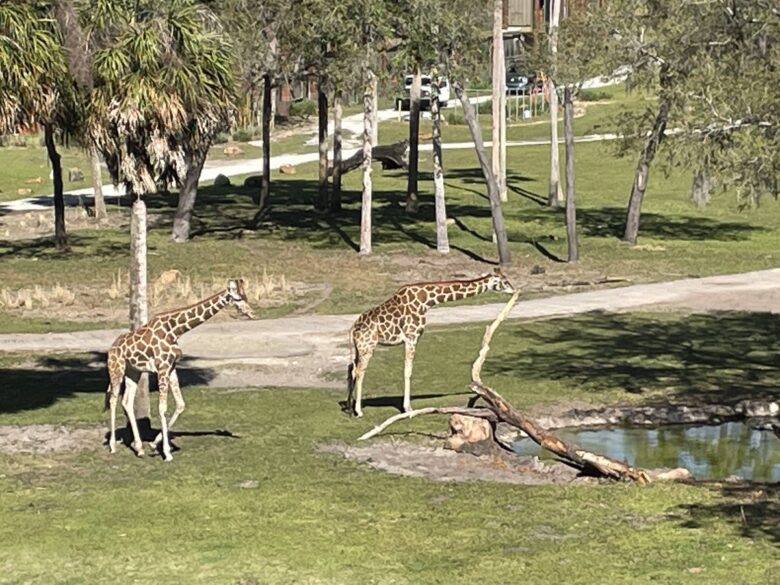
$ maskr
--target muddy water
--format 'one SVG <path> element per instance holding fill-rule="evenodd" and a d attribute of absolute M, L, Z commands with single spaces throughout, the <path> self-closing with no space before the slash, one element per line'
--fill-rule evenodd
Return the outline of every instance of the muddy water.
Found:
<path fill-rule="evenodd" d="M 593 430 L 562 430 L 555 432 L 558 436 L 585 449 L 605 455 L 644 468 L 685 467 L 698 479 L 724 479 L 734 476 L 753 481 L 780 482 L 780 440 L 770 431 L 756 430 L 741 422 L 731 422 L 715 426 L 673 426 L 650 429 L 646 428 L 620 428 Z M 540 448 L 528 438 L 514 442 L 514 451 L 524 455 L 538 455 L 542 458 L 553 458 L 552 454 L 540 453 Z"/>

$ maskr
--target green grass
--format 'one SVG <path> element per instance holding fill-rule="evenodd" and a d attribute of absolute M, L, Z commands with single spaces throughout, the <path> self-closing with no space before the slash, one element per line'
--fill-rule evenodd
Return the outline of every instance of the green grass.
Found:
<path fill-rule="evenodd" d="M 352 421 L 338 411 L 343 391 L 272 389 L 238 392 L 190 387 L 184 390 L 188 408 L 179 422 L 174 463 L 135 458 L 129 451 L 47 455 L 0 455 L 0 539 L 0 583 L 113 583 L 120 579 L 142 583 L 261 583 L 408 584 L 528 582 L 541 585 L 557 583 L 775 583 L 780 505 L 775 487 L 763 490 L 675 485 L 626 485 L 525 487 L 483 482 L 443 483 L 386 474 L 316 451 L 316 444 L 340 439 L 348 442 L 396 410 L 386 404 L 399 400 L 402 356 L 398 348 L 382 348 L 368 370 L 366 419 Z M 484 378 L 518 405 L 541 407 L 545 402 L 583 400 L 599 403 L 700 395 L 700 378 L 727 397 L 732 383 L 752 379 L 752 387 L 777 397 L 775 369 L 762 369 L 777 351 L 776 320 L 735 313 L 725 323 L 714 317 L 599 315 L 538 323 L 508 322 L 497 333 Z M 106 425 L 101 411 L 105 372 L 86 367 L 91 355 L 40 358 L 54 371 L 12 370 L 13 358 L 0 359 L 3 382 L 0 424 Z M 464 386 L 483 328 L 474 326 L 429 331 L 421 342 L 416 362 L 413 396 L 414 406 L 465 402 Z M 416 438 L 406 432 L 444 432 L 445 418 L 429 417 L 396 425 L 394 439 Z M 624 385 L 628 379 L 643 383 L 644 389 Z M 244 481 L 257 481 L 255 489 L 240 488 Z M 225 429 L 237 437 L 207 433 Z"/>

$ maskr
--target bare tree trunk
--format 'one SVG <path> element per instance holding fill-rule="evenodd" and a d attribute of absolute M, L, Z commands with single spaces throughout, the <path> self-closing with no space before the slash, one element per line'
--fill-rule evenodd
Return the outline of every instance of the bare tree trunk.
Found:
<path fill-rule="evenodd" d="M 553 207 L 558 207 L 562 201 L 560 179 L 558 133 L 558 98 L 554 79 L 557 72 L 557 56 L 558 30 L 562 0 L 552 0 L 551 10 L 550 33 L 551 69 L 548 81 L 548 87 L 550 114 L 551 143 L 550 148 L 550 166 L 548 192 L 548 206 Z"/>
<path fill-rule="evenodd" d="M 328 192 L 328 128 L 328 106 L 327 95 L 325 94 L 324 81 L 321 77 L 318 84 L 318 129 L 319 151 L 319 182 L 318 197 L 316 203 L 317 209 L 323 209 L 327 208 Z"/>
<path fill-rule="evenodd" d="M 364 113 L 362 180 L 362 196 L 360 242 L 360 254 L 365 255 L 371 254 L 372 250 L 372 156 L 373 112 L 374 101 L 373 97 L 376 93 L 376 78 L 371 70 L 366 67 L 366 82 L 363 99 Z"/>
<path fill-rule="evenodd" d="M 342 158 L 342 124 L 343 102 L 341 92 L 336 91 L 334 97 L 333 110 L 334 124 L 333 147 L 333 167 L 332 178 L 333 182 L 330 203 L 330 210 L 334 212 L 341 212 L 341 202 L 342 170 L 341 166 Z"/>
<path fill-rule="evenodd" d="M 51 163 L 52 171 L 54 193 L 53 194 L 55 217 L 55 236 L 54 240 L 56 249 L 60 251 L 66 251 L 69 249 L 65 223 L 64 192 L 64 188 L 62 175 L 61 156 L 57 151 L 54 139 L 54 131 L 51 123 L 44 123 L 44 136 L 48 157 Z"/>
<path fill-rule="evenodd" d="M 575 162 L 573 120 L 574 115 L 572 89 L 568 84 L 564 89 L 564 130 L 566 173 L 566 193 L 565 202 L 568 255 L 568 263 L 578 263 L 579 256 L 577 236 L 575 197 Z"/>
<path fill-rule="evenodd" d="M 693 179 L 691 191 L 691 198 L 697 208 L 703 208 L 709 203 L 711 195 L 711 185 L 710 176 L 705 165 L 696 172 Z"/>
<path fill-rule="evenodd" d="M 503 8 L 504 0 L 494 0 L 492 46 L 492 171 L 499 185 L 499 190 L 502 195 L 501 201 L 505 201 L 505 190 L 503 186 L 504 180 L 504 170 L 501 163 L 502 109 L 503 88 L 505 83 L 503 35 L 502 29 L 503 25 Z"/>
<path fill-rule="evenodd" d="M 270 165 L 270 133 L 273 114 L 272 111 L 272 82 L 270 73 L 265 73 L 263 77 L 262 129 L 262 151 L 263 165 L 261 181 L 260 195 L 258 205 L 261 210 L 266 207 L 270 193 L 271 174 Z"/>
<path fill-rule="evenodd" d="M 147 273 L 147 215 L 145 203 L 141 197 L 137 197 L 133 203 L 131 216 L 130 267 L 130 323 L 131 329 L 136 329 L 146 324 L 148 320 Z M 135 403 L 135 414 L 138 419 L 149 419 L 150 415 L 149 400 L 149 387 L 148 374 L 144 374 L 139 381 Z"/>
<path fill-rule="evenodd" d="M 466 95 L 460 82 L 454 82 L 453 86 L 457 96 L 461 102 L 464 112 L 475 146 L 476 153 L 487 184 L 493 222 L 494 233 L 495 233 L 500 264 L 505 266 L 511 264 L 511 257 L 509 249 L 507 234 L 504 223 L 500 200 L 500 193 L 498 185 L 490 167 L 485 150 L 480 129 L 473 106 Z"/>
<path fill-rule="evenodd" d="M 435 195 L 436 230 L 437 238 L 437 251 L 443 254 L 449 253 L 450 249 L 448 239 L 445 191 L 442 163 L 441 130 L 441 122 L 439 98 L 439 80 L 434 77 L 431 83 L 431 108 L 433 155 L 433 168 Z"/>
<path fill-rule="evenodd" d="M 633 245 L 637 244 L 641 206 L 646 189 L 650 166 L 656 154 L 659 145 L 663 139 L 671 105 L 669 99 L 662 94 L 652 129 L 647 139 L 636 168 L 635 175 L 629 202 L 623 240 Z"/>
<path fill-rule="evenodd" d="M 107 211 L 102 188 L 102 174 L 99 151 L 94 146 L 90 146 L 89 151 L 92 177 L 95 215 L 96 219 L 102 219 L 107 217 Z"/>
<path fill-rule="evenodd" d="M 419 207 L 418 192 L 419 129 L 420 111 L 421 76 L 419 68 L 414 75 L 410 93 L 410 113 L 409 134 L 410 154 L 406 204 L 406 213 L 411 214 L 417 213 Z"/>
<path fill-rule="evenodd" d="M 208 152 L 208 144 L 201 151 L 187 159 L 187 169 L 179 193 L 177 207 L 175 212 L 172 233 L 172 241 L 182 243 L 189 240 L 191 228 L 191 221 L 194 208 L 196 202 L 199 180 Z"/>

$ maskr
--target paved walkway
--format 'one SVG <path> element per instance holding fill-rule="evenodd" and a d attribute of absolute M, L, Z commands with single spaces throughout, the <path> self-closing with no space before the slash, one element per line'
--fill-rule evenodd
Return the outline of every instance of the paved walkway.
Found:
<path fill-rule="evenodd" d="M 183 337 L 181 343 L 186 359 L 182 364 L 184 368 L 213 371 L 210 386 L 324 386 L 322 374 L 345 367 L 349 358 L 347 334 L 357 315 L 308 315 L 265 320 L 207 323 Z M 707 296 L 728 293 L 740 296 L 780 291 L 780 268 L 746 273 L 613 288 L 518 302 L 509 317 L 516 319 L 546 318 L 596 311 L 622 311 L 657 305 L 687 306 Z M 48 351 L 105 352 L 121 330 L 100 330 L 69 333 L 0 335 L 0 351 Z M 479 305 L 434 308 L 429 315 L 429 325 L 443 325 L 492 321 L 503 306 L 501 302 Z M 762 306 L 762 310 L 780 311 L 780 307 Z"/>

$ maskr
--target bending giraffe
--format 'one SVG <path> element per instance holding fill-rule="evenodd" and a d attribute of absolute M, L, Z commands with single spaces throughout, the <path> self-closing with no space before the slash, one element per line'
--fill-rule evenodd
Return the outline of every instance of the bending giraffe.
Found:
<path fill-rule="evenodd" d="M 491 291 L 513 293 L 515 289 L 500 269 L 496 268 L 494 272 L 472 280 L 431 282 L 419 283 L 403 286 L 390 298 L 382 304 L 363 313 L 350 330 L 353 357 L 348 374 L 348 385 L 347 408 L 357 416 L 362 416 L 362 387 L 366 369 L 377 345 L 394 345 L 405 343 L 404 391 L 403 406 L 405 411 L 411 410 L 410 400 L 412 367 L 417 343 L 425 328 L 427 310 L 438 304 L 462 299 Z"/>
<path fill-rule="evenodd" d="M 155 315 L 147 324 L 133 331 L 120 335 L 109 349 L 107 362 L 110 382 L 106 395 L 106 408 L 110 408 L 110 425 L 109 448 L 111 453 L 116 452 L 116 407 L 123 377 L 126 383 L 122 404 L 132 429 L 134 441 L 132 445 L 138 456 L 143 456 L 144 451 L 134 413 L 134 402 L 138 381 L 142 373 L 150 372 L 158 374 L 159 394 L 159 411 L 161 430 L 152 444 L 154 448 L 161 442 L 165 461 L 172 461 L 168 432 L 185 408 L 174 363 L 183 355 L 177 343 L 182 335 L 208 320 L 229 304 L 234 304 L 240 312 L 250 318 L 254 316 L 247 302 L 242 280 L 229 280 L 227 289 L 193 305 Z M 166 421 L 167 397 L 169 388 L 174 398 L 176 407 L 170 421 Z"/>

